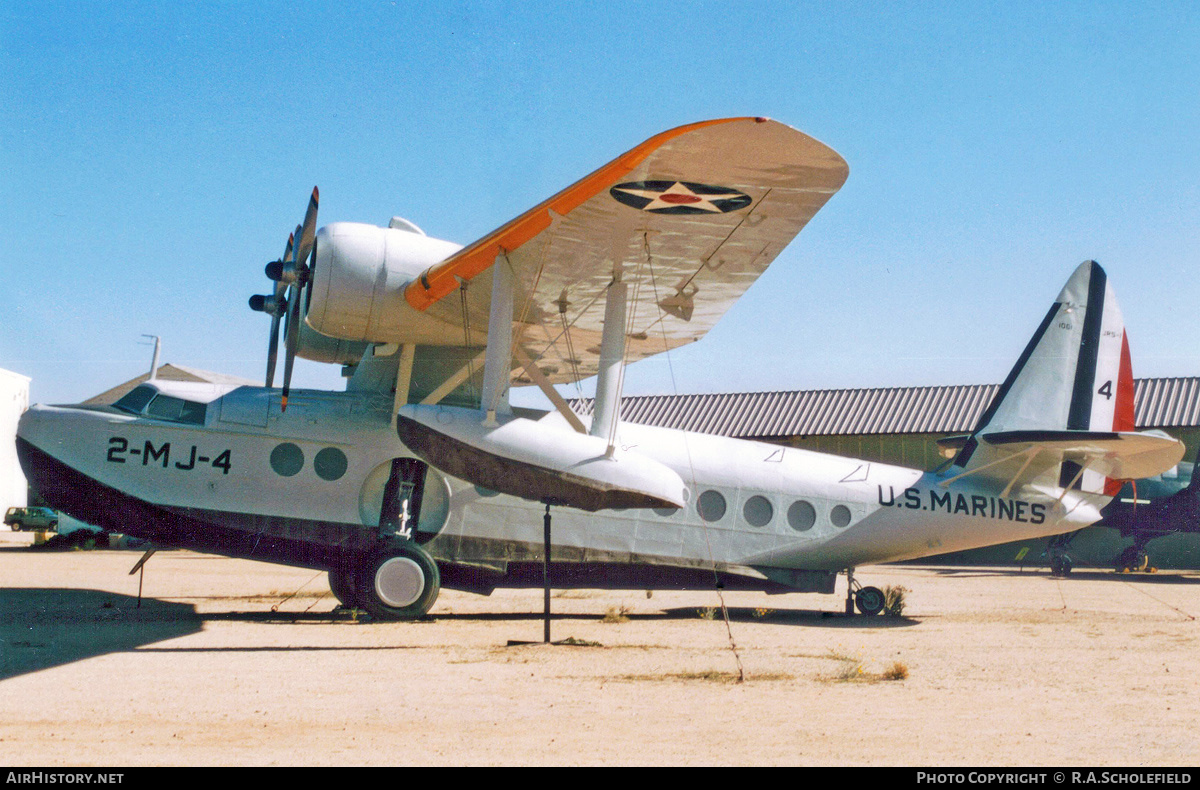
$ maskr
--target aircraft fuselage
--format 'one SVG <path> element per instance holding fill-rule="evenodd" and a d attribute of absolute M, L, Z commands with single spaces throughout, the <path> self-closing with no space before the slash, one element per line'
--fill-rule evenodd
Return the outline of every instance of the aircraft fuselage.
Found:
<path fill-rule="evenodd" d="M 905 559 L 1074 530 L 1096 520 L 1099 512 L 1080 492 L 1024 490 L 1011 497 L 967 478 L 950 482 L 934 473 L 757 442 L 622 423 L 619 441 L 674 469 L 688 484 L 686 508 L 583 511 L 561 506 L 552 511 L 555 585 L 630 588 L 711 586 L 716 572 L 726 586 L 785 591 L 831 591 L 837 571 L 862 564 Z M 121 412 L 110 407 L 35 406 L 22 418 L 17 439 L 26 476 L 52 505 L 84 521 L 166 545 L 323 569 L 335 568 L 353 554 L 365 552 L 397 527 L 381 514 L 394 459 L 411 457 L 391 422 L 391 398 L 369 393 L 294 391 L 287 412 L 279 410 L 277 390 L 241 386 L 208 403 L 202 424 Z M 540 585 L 543 504 L 496 493 L 427 468 L 415 538 L 443 566 L 444 585 L 486 591 L 496 586 Z M 553 411 L 541 421 L 562 421 Z"/>

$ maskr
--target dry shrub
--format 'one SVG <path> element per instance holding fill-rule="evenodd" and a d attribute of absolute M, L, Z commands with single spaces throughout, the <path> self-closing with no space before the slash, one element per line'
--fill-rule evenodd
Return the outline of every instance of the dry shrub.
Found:
<path fill-rule="evenodd" d="M 885 601 L 884 606 L 884 615 L 891 617 L 902 617 L 905 609 L 907 588 L 898 585 L 894 586 L 889 585 L 883 588 L 883 592 Z"/>
<path fill-rule="evenodd" d="M 618 606 L 613 606 L 608 608 L 602 620 L 603 623 L 616 624 L 629 622 L 629 616 L 630 608 L 624 605 Z"/>

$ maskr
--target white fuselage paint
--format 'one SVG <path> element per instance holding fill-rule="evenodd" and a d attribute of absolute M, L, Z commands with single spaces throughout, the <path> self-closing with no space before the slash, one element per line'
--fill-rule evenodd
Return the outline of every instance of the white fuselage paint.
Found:
<path fill-rule="evenodd" d="M 1099 499 L 1073 491 L 1057 503 L 1061 489 L 1039 490 L 1029 485 L 1002 499 L 993 484 L 967 477 L 944 486 L 945 475 L 757 442 L 622 423 L 617 441 L 675 470 L 689 487 L 687 506 L 672 513 L 641 509 L 590 513 L 563 507 L 554 509 L 553 534 L 556 557 L 578 561 L 592 558 L 688 567 L 749 566 L 761 569 L 838 570 L 866 563 L 906 559 L 1070 531 L 1097 520 Z M 391 397 L 349 392 L 295 391 L 285 414 L 278 409 L 278 393 L 246 386 L 209 405 L 207 424 L 201 427 L 94 409 L 35 405 L 22 419 L 19 435 L 38 449 L 93 480 L 146 503 L 208 514 L 206 518 L 251 514 L 368 528 L 377 526 L 383 482 L 393 457 L 410 456 L 390 425 Z M 504 559 L 507 544 L 541 545 L 543 504 L 488 492 L 430 470 L 419 529 L 440 532 L 430 549 L 442 559 L 470 559 L 452 556 L 456 536 L 492 546 L 491 559 Z M 304 456 L 299 471 L 286 477 L 271 467 L 271 452 L 284 442 L 296 445 Z M 313 460 L 326 447 L 345 453 L 347 470 L 335 480 L 321 479 Z M 811 504 L 816 520 L 802 531 L 788 513 L 800 501 Z M 724 502 L 723 513 L 705 520 L 698 505 L 717 496 Z M 549 413 L 542 420 L 561 421 L 559 414 Z"/>

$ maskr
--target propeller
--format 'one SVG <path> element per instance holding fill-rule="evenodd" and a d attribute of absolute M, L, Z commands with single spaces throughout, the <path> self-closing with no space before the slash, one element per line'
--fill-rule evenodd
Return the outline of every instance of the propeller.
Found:
<path fill-rule="evenodd" d="M 284 373 L 281 401 L 282 410 L 286 411 L 294 362 L 297 351 L 301 319 L 301 300 L 311 289 L 311 275 L 316 259 L 316 219 L 319 200 L 318 188 L 314 187 L 303 222 L 290 236 L 283 257 L 266 265 L 265 273 L 275 284 L 274 294 L 270 295 L 254 295 L 249 299 L 250 308 L 273 316 L 268 352 L 266 386 L 272 388 L 277 364 L 280 322 L 284 319 L 285 356 Z"/>
<path fill-rule="evenodd" d="M 280 282 L 276 282 L 275 292 L 271 295 L 252 295 L 249 300 L 249 305 L 253 310 L 266 313 L 272 317 L 270 336 L 268 349 L 267 366 L 265 386 L 269 389 L 273 386 L 274 375 L 277 362 L 280 326 L 282 317 L 286 314 L 287 302 L 286 296 L 288 287 Z M 294 239 L 295 233 L 289 235 L 285 252 L 279 261 L 286 261 L 292 257 Z"/>

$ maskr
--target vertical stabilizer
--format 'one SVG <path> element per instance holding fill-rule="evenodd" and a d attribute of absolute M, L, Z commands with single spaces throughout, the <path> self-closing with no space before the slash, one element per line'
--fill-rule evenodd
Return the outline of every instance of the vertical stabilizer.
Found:
<path fill-rule="evenodd" d="M 1134 430 L 1134 390 L 1128 343 L 1121 313 L 1104 270 L 1093 260 L 1079 265 L 1060 293 L 954 463 L 968 470 L 983 461 L 977 455 L 980 437 L 1018 432 L 1060 431 L 1121 432 Z M 1057 485 L 1113 496 L 1121 485 L 1088 470 L 1080 476 L 1080 466 L 1072 460 L 1063 460 L 1057 467 Z"/>

